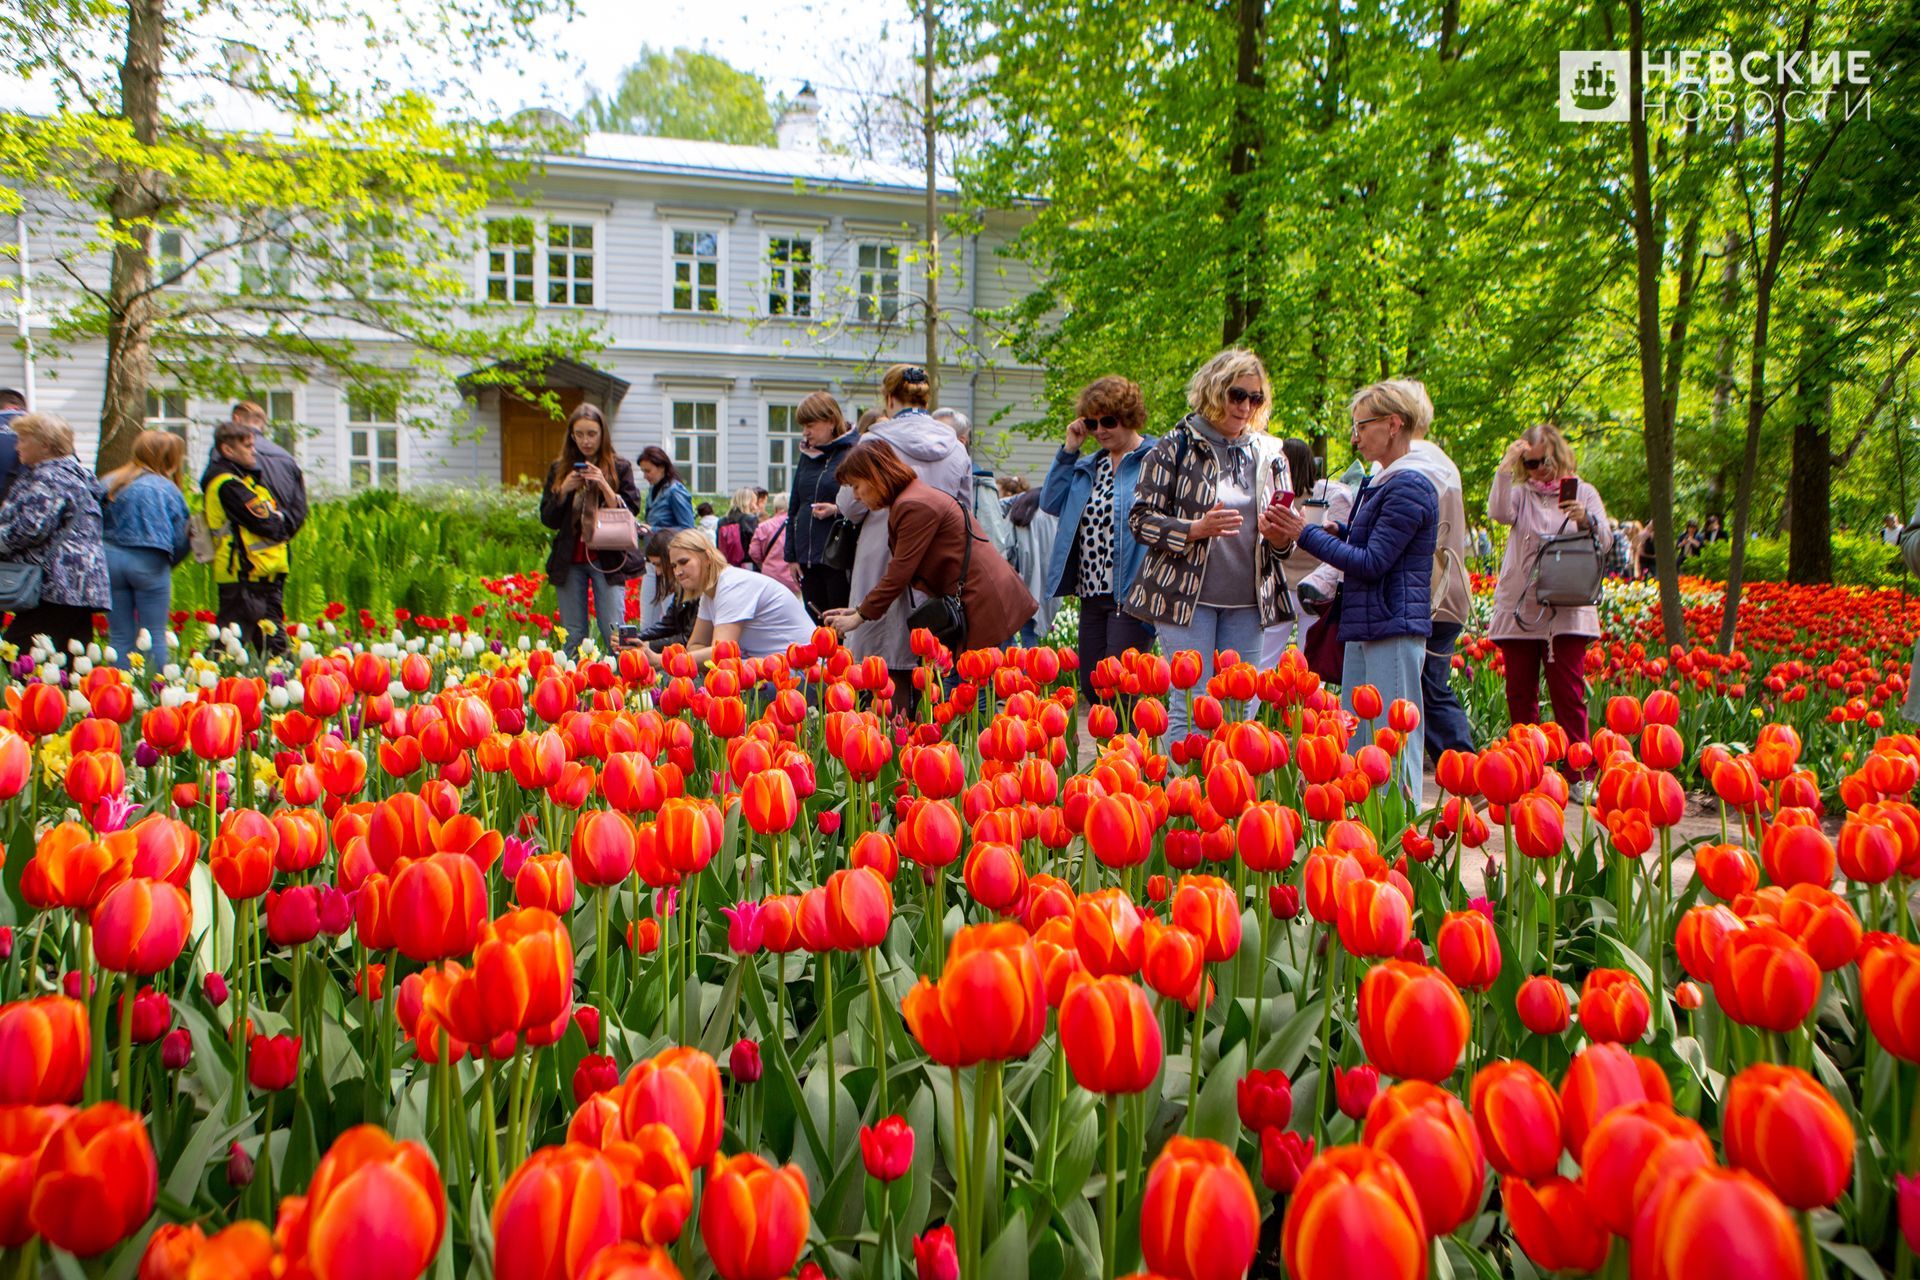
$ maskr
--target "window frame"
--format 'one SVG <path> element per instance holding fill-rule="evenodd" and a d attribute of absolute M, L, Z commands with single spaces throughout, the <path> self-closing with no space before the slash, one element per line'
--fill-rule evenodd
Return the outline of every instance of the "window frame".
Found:
<path fill-rule="evenodd" d="M 339 477 L 345 491 L 350 494 L 384 488 L 380 478 L 385 464 L 390 463 L 393 476 L 392 491 L 405 491 L 408 466 L 407 450 L 400 403 L 396 400 L 391 406 L 377 405 L 364 395 L 343 390 L 340 398 Z M 379 454 L 379 434 L 391 429 L 394 442 L 393 456 L 389 461 Z M 367 405 L 373 413 L 385 408 L 391 418 L 355 417 L 356 402 Z M 353 438 L 356 431 L 364 431 L 367 435 L 368 450 L 364 458 L 355 451 Z M 363 461 L 370 468 L 366 484 L 355 484 L 354 465 Z"/>
<path fill-rule="evenodd" d="M 767 230 L 762 237 L 761 278 L 758 292 L 766 317 L 772 319 L 811 323 L 819 318 L 821 297 L 822 237 L 817 230 L 775 227 Z M 791 309 L 794 292 L 791 278 L 794 270 L 791 261 L 776 265 L 773 255 L 774 241 L 784 241 L 790 244 L 805 243 L 808 247 L 808 257 L 805 268 L 809 278 L 805 293 L 809 308 L 803 313 Z M 785 273 L 788 282 L 783 290 L 775 290 L 775 272 Z M 775 310 L 775 296 L 785 296 L 787 310 Z"/>
<path fill-rule="evenodd" d="M 797 464 L 798 450 L 804 439 L 797 422 L 797 410 L 804 396 L 797 394 L 790 396 L 775 394 L 762 399 L 760 418 L 762 439 L 759 462 L 759 473 L 768 478 L 768 492 L 791 492 L 793 475 Z M 774 465 L 773 448 L 776 436 L 773 420 L 775 412 L 784 409 L 790 416 L 792 425 L 778 433 L 780 438 L 790 442 L 789 455 L 780 465 L 786 470 L 785 483 L 777 487 L 770 482 Z"/>
<path fill-rule="evenodd" d="M 608 276 L 607 216 L 602 212 L 551 208 L 538 211 L 493 209 L 480 217 L 480 240 L 474 260 L 474 296 L 481 305 L 572 311 L 606 311 L 605 293 Z M 492 244 L 489 231 L 495 223 L 525 221 L 530 229 L 531 273 L 527 278 L 530 285 L 530 300 L 496 299 L 489 296 Z M 566 249 L 571 261 L 584 256 L 593 269 L 588 282 L 592 292 L 592 302 L 551 301 L 549 296 L 553 281 L 549 259 L 553 246 L 548 242 L 553 226 L 586 227 L 593 242 L 584 252 L 570 245 Z M 569 275 L 569 294 L 580 277 Z M 508 273 L 509 290 L 519 275 Z"/>
<path fill-rule="evenodd" d="M 729 491 L 728 454 L 729 443 L 728 422 L 728 397 L 724 392 L 693 386 L 667 389 L 662 392 L 663 414 L 663 446 L 679 471 L 690 494 L 722 495 Z M 683 436 L 676 426 L 674 415 L 675 406 L 682 403 L 696 406 L 711 404 L 714 411 L 714 429 L 712 433 L 715 443 L 714 484 L 711 489 L 698 484 L 697 461 L 682 463 L 677 445 Z M 706 433 L 689 431 L 684 438 L 692 439 Z M 690 453 L 690 458 L 697 458 L 697 454 Z"/>
<path fill-rule="evenodd" d="M 721 222 L 695 219 L 666 218 L 662 222 L 662 256 L 663 268 L 661 308 L 667 314 L 685 318 L 722 317 L 729 315 L 728 294 L 729 285 L 728 256 L 730 247 L 728 226 Z M 675 305 L 675 235 L 683 232 L 695 234 L 710 233 L 715 236 L 716 282 L 714 288 L 716 307 L 710 311 L 703 311 L 696 306 L 682 310 Z M 694 286 L 694 299 L 697 305 L 699 289 L 697 281 Z M 701 258 L 696 254 L 693 261 L 698 262 Z"/>
<path fill-rule="evenodd" d="M 906 271 L 905 257 L 907 245 L 901 240 L 869 235 L 855 238 L 852 242 L 853 302 L 853 321 L 859 324 L 880 326 L 899 324 L 907 295 L 903 287 Z M 869 298 L 878 296 L 863 288 L 863 275 L 868 269 L 861 261 L 862 251 L 868 247 L 892 251 L 895 257 L 891 272 L 894 277 L 893 302 L 894 313 L 891 317 L 880 315 L 878 305 L 873 316 L 862 314 Z M 876 264 L 872 271 L 884 274 L 886 269 Z"/>

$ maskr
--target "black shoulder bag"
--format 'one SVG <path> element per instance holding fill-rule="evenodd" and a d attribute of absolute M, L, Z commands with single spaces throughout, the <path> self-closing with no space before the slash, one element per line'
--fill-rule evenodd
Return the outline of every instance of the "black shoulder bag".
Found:
<path fill-rule="evenodd" d="M 929 598 L 910 613 L 907 620 L 910 629 L 926 629 L 948 649 L 958 653 L 968 633 L 964 594 L 971 558 L 971 545 L 974 537 L 968 505 L 955 499 L 962 515 L 965 538 L 961 571 L 953 593 Z"/>

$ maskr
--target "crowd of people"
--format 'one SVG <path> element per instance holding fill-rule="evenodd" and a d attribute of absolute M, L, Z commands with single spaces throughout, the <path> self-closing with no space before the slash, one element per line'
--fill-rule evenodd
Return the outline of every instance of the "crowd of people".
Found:
<path fill-rule="evenodd" d="M 173 569 L 191 555 L 210 566 L 217 593 L 216 619 L 259 653 L 281 653 L 287 650 L 283 590 L 291 565 L 288 544 L 307 519 L 306 480 L 295 457 L 266 434 L 267 412 L 258 404 L 243 400 L 218 427 L 197 487 L 189 489 L 184 438 L 153 429 L 136 434 L 127 463 L 98 477 L 76 458 L 74 432 L 62 418 L 29 410 L 20 391 L 0 387 L 0 609 L 13 615 L 3 638 L 24 651 L 40 635 L 61 651 L 93 640 L 95 614 L 107 613 L 109 640 L 119 666 L 128 667 L 137 653 L 151 672 L 163 671 L 172 659 L 169 648 Z"/>

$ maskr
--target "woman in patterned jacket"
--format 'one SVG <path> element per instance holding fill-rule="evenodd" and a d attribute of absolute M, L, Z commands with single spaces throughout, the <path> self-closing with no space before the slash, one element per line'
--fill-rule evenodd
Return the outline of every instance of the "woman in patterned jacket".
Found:
<path fill-rule="evenodd" d="M 1201 685 L 1213 674 L 1216 650 L 1233 650 L 1249 662 L 1259 660 L 1263 630 L 1294 616 L 1280 564 L 1293 547 L 1260 532 L 1260 515 L 1292 487 L 1280 440 L 1266 433 L 1271 391 L 1264 365 L 1251 351 L 1229 347 L 1195 372 L 1186 389 L 1192 412 L 1155 445 L 1143 463 L 1128 524 L 1134 538 L 1147 548 L 1144 563 L 1125 601 L 1126 612 L 1156 627 L 1164 656 L 1191 649 L 1201 656 Z M 1179 741 L 1188 732 L 1187 694 L 1176 689 L 1170 705 L 1170 740 Z"/>
<path fill-rule="evenodd" d="M 58 652 L 67 653 L 72 642 L 87 644 L 93 637 L 93 612 L 108 610 L 111 600 L 103 537 L 99 481 L 75 459 L 71 426 L 55 415 L 32 413 L 13 421 L 21 469 L 0 505 L 0 558 L 37 565 L 43 571 L 38 605 L 16 611 L 3 637 L 25 651 L 35 635 L 46 635 Z"/>

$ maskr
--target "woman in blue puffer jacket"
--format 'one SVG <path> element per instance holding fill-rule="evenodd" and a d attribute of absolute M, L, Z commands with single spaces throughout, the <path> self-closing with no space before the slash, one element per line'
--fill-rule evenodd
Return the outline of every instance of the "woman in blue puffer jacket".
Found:
<path fill-rule="evenodd" d="M 1427 639 L 1432 631 L 1431 578 L 1439 521 L 1439 498 L 1431 481 L 1409 459 L 1412 427 L 1400 413 L 1384 412 L 1371 387 L 1358 391 L 1350 403 L 1352 448 L 1373 471 L 1356 492 L 1348 524 L 1331 528 L 1307 526 L 1299 512 L 1289 507 L 1272 506 L 1260 519 L 1263 534 L 1289 548 L 1297 539 L 1299 547 L 1343 572 L 1339 636 L 1345 645 L 1342 683 L 1344 705 L 1353 711 L 1353 691 L 1362 684 L 1375 686 L 1385 706 L 1403 698 L 1422 710 L 1422 674 Z M 1400 751 L 1397 770 L 1403 788 L 1415 806 L 1420 802 L 1424 759 L 1424 729 L 1417 722 Z"/>

